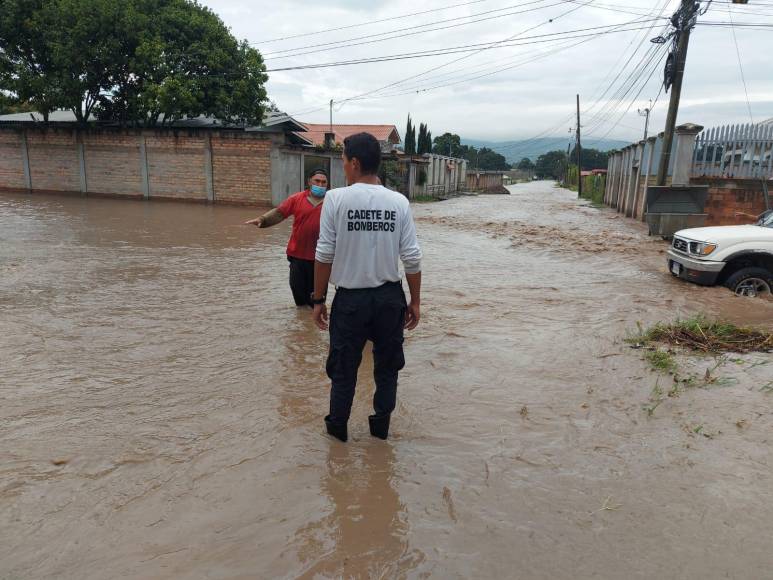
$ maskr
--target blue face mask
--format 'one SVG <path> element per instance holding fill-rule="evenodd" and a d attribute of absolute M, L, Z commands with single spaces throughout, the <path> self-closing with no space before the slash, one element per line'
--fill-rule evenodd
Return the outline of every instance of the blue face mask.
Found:
<path fill-rule="evenodd" d="M 326 187 L 324 187 L 316 185 L 311 185 L 310 188 L 311 194 L 316 197 L 324 197 L 326 192 Z"/>

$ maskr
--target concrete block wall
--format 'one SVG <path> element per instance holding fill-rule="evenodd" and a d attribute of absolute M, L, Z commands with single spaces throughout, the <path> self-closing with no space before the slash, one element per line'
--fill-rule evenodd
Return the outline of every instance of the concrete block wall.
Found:
<path fill-rule="evenodd" d="M 21 132 L 6 132 L 0 131 L 0 185 L 8 189 L 21 189 L 26 188 L 23 156 L 22 149 L 23 145 Z"/>
<path fill-rule="evenodd" d="M 271 203 L 271 155 L 272 144 L 270 140 L 253 138 L 247 135 L 233 134 L 223 134 L 212 138 L 212 148 L 214 187 L 217 200 L 239 203 L 263 202 L 267 204 Z"/>
<path fill-rule="evenodd" d="M 45 191 L 80 191 L 80 165 L 75 132 L 62 132 L 57 131 L 51 133 L 27 132 L 27 143 L 31 181 L 34 189 Z"/>
<path fill-rule="evenodd" d="M 272 140 L 268 134 L 225 131 L 148 129 L 144 130 L 45 128 L 4 128 L 0 129 L 0 191 L 28 190 L 28 180 L 25 169 L 25 150 L 28 159 L 30 191 L 157 199 L 170 199 L 264 205 L 271 205 L 271 160 Z"/>
<path fill-rule="evenodd" d="M 146 149 L 148 168 L 150 197 L 160 197 L 168 199 L 181 199 L 199 201 L 207 201 L 207 196 L 205 166 L 204 137 L 200 135 L 170 135 L 165 132 L 146 136 Z"/>
<path fill-rule="evenodd" d="M 758 215 L 766 210 L 761 180 L 732 179 L 717 177 L 709 178 L 691 178 L 691 185 L 709 185 L 709 191 L 705 210 L 707 214 L 706 226 L 745 224 L 750 223 L 750 218 L 736 215 L 736 211 L 752 215 Z M 773 182 L 769 182 L 769 191 L 773 192 Z"/>
<path fill-rule="evenodd" d="M 141 176 L 139 136 L 131 134 L 106 134 L 102 133 L 90 134 L 86 133 L 81 136 L 84 149 L 84 164 L 86 172 L 86 191 L 94 193 L 109 195 L 141 197 L 143 193 L 142 174 Z"/>

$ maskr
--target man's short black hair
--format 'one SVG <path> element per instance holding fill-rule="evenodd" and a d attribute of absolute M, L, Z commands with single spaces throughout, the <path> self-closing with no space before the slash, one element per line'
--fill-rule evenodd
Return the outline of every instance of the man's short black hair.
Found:
<path fill-rule="evenodd" d="M 350 136 L 344 139 L 344 155 L 350 160 L 357 158 L 359 160 L 362 173 L 367 175 L 376 174 L 380 166 L 381 158 L 381 148 L 377 139 L 372 135 L 366 132 L 362 132 Z"/>
<path fill-rule="evenodd" d="M 310 179 L 316 175 L 322 175 L 326 177 L 326 179 L 330 179 L 329 178 L 327 171 L 323 168 L 317 168 L 313 170 L 312 170 L 307 179 Z"/>

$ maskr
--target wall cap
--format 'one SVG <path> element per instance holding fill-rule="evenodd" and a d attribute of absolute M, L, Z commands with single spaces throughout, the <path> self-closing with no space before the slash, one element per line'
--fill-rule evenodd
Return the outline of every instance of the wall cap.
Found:
<path fill-rule="evenodd" d="M 678 134 L 694 135 L 700 133 L 704 128 L 703 126 L 691 123 L 688 123 L 677 126 L 674 131 Z"/>

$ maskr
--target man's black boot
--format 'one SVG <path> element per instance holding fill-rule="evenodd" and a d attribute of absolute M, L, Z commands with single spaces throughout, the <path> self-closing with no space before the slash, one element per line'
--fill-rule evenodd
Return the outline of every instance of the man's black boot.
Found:
<path fill-rule="evenodd" d="M 324 418 L 328 434 L 342 441 L 342 442 L 346 442 L 348 438 L 347 425 L 345 424 L 341 425 L 331 422 L 329 415 Z"/>
<path fill-rule="evenodd" d="M 376 415 L 370 415 L 369 418 L 370 432 L 372 436 L 385 440 L 387 439 L 389 430 L 390 420 L 390 414 L 380 416 Z"/>

